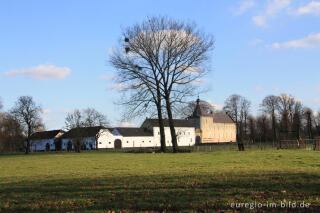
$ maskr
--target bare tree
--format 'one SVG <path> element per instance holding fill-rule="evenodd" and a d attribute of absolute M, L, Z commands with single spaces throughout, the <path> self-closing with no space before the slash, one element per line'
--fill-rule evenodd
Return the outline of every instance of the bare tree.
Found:
<path fill-rule="evenodd" d="M 240 116 L 241 134 L 241 139 L 246 139 L 247 133 L 247 121 L 249 113 L 250 108 L 251 106 L 251 102 L 245 98 L 243 97 L 241 98 L 240 109 Z"/>
<path fill-rule="evenodd" d="M 83 122 L 85 127 L 103 126 L 105 127 L 109 126 L 109 121 L 108 121 L 106 116 L 103 114 L 99 112 L 93 108 L 88 108 L 84 110 L 83 109 L 83 114 L 84 122 Z"/>
<path fill-rule="evenodd" d="M 142 99 L 136 102 L 137 104 L 152 103 L 157 107 L 161 137 L 161 144 L 165 143 L 163 130 L 162 118 L 163 114 L 162 107 L 165 106 L 167 116 L 168 116 L 172 142 L 174 152 L 176 152 L 178 147 L 175 129 L 173 119 L 173 109 L 176 103 L 186 102 L 187 97 L 194 96 L 196 86 L 195 82 L 199 82 L 202 76 L 204 76 L 208 70 L 206 65 L 209 60 L 209 53 L 212 49 L 214 42 L 212 37 L 204 34 L 197 30 L 196 26 L 164 17 L 152 17 L 141 23 L 126 29 L 123 34 L 125 38 L 125 43 L 121 45 L 121 49 L 126 51 L 127 55 L 119 51 L 115 52 L 111 57 L 111 63 L 118 71 L 119 83 L 128 89 L 133 90 L 139 89 L 147 93 L 146 99 Z M 161 104 L 164 99 L 164 105 Z"/>
<path fill-rule="evenodd" d="M 262 102 L 260 106 L 261 107 L 263 112 L 269 114 L 270 118 L 271 116 L 272 128 L 272 134 L 273 144 L 276 140 L 277 142 L 277 129 L 276 112 L 279 100 L 278 96 L 270 95 L 266 97 L 265 97 Z"/>
<path fill-rule="evenodd" d="M 75 109 L 72 113 L 68 113 L 65 119 L 66 129 L 69 130 L 75 128 L 76 128 L 75 133 L 74 131 L 75 141 L 75 150 L 76 152 L 80 152 L 80 148 L 82 145 L 82 139 L 79 135 L 81 130 L 79 129 L 82 127 L 92 127 L 96 126 L 107 127 L 109 126 L 109 122 L 106 116 L 93 108 L 88 108 L 83 110 Z M 95 147 L 97 150 L 98 144 L 98 140 L 100 136 L 100 132 L 98 132 L 95 137 Z"/>
<path fill-rule="evenodd" d="M 302 126 L 302 104 L 299 102 L 297 102 L 294 108 L 294 112 L 292 126 L 293 133 L 294 131 L 296 135 L 296 139 L 300 140 L 299 139 L 301 138 L 301 134 L 300 134 Z"/>
<path fill-rule="evenodd" d="M 266 115 L 263 114 L 257 117 L 257 131 L 260 139 L 260 143 L 262 140 L 262 142 L 266 142 L 267 138 L 268 130 L 268 120 Z"/>
<path fill-rule="evenodd" d="M 246 132 L 247 126 L 247 120 L 251 104 L 247 99 L 239 95 L 235 94 L 234 94 L 225 100 L 224 107 L 224 111 L 226 111 L 231 118 L 236 122 L 237 132 L 237 141 L 242 142 L 242 141 L 244 137 L 244 132 Z"/>
<path fill-rule="evenodd" d="M 0 152 L 10 152 L 19 151 L 23 149 L 24 143 L 23 129 L 19 123 L 13 116 L 8 113 L 0 113 Z"/>
<path fill-rule="evenodd" d="M 313 135 L 313 129 L 312 125 L 313 121 L 312 123 L 313 117 L 313 113 L 312 109 L 311 109 L 307 107 L 305 108 L 304 109 L 304 113 L 306 120 L 306 124 L 307 134 L 309 139 L 313 139 L 314 138 Z"/>
<path fill-rule="evenodd" d="M 35 132 L 41 127 L 43 127 L 43 125 L 40 118 L 41 107 L 35 103 L 32 97 L 30 96 L 20 96 L 11 111 L 12 116 L 19 122 L 21 126 L 24 130 L 26 137 L 27 135 L 27 140 L 26 149 L 25 153 L 28 154 L 30 149 L 30 136 Z"/>
<path fill-rule="evenodd" d="M 240 106 L 241 96 L 236 94 L 232 95 L 228 98 L 225 101 L 223 110 L 226 111 L 229 116 L 234 120 L 236 124 L 237 136 L 237 142 L 239 139 L 239 130 L 240 112 Z"/>
<path fill-rule="evenodd" d="M 320 109 L 316 114 L 314 119 L 315 123 L 315 127 L 317 132 L 317 135 L 320 136 Z"/>
<path fill-rule="evenodd" d="M 65 123 L 66 127 L 64 127 L 68 130 L 79 127 L 83 127 L 84 125 L 81 111 L 77 109 L 72 112 L 73 113 L 68 113 L 65 119 Z"/>
<path fill-rule="evenodd" d="M 249 116 L 248 118 L 249 124 L 249 137 L 251 142 L 254 143 L 255 143 L 256 137 L 256 120 L 253 116 Z"/>
<path fill-rule="evenodd" d="M 294 106 L 296 102 L 295 98 L 293 96 L 286 94 L 281 94 L 278 98 L 278 103 L 277 108 L 279 112 L 279 114 L 283 116 L 287 116 L 287 118 L 283 118 L 288 121 L 288 126 L 286 131 L 291 131 L 290 126 L 293 120 L 294 110 Z"/>

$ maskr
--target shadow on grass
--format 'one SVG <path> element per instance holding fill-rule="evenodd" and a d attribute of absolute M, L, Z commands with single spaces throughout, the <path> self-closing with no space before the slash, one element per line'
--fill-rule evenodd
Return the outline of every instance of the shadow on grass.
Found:
<path fill-rule="evenodd" d="M 138 211 L 192 211 L 203 212 L 214 210 L 235 210 L 230 207 L 231 203 L 262 203 L 273 202 L 277 204 L 277 208 L 261 208 L 268 211 L 302 212 L 320 212 L 319 206 L 320 176 L 316 175 L 300 173 L 283 173 L 245 174 L 226 173 L 217 175 L 184 175 L 179 176 L 161 175 L 155 176 L 149 175 L 116 177 L 108 176 L 96 178 L 89 177 L 70 177 L 65 179 L 41 178 L 37 181 L 25 181 L 3 184 L 4 180 L 0 180 L 0 212 L 23 212 L 38 211 L 42 212 L 95 211 L 99 212 L 109 210 Z M 280 208 L 280 201 L 284 202 L 311 203 L 310 208 Z M 251 209 L 242 208 L 237 210 L 248 211 Z M 262 210 L 257 208 L 253 210 Z"/>

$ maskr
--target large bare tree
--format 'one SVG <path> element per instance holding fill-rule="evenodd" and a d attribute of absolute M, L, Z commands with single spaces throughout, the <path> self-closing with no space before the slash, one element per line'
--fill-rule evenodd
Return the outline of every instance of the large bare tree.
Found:
<path fill-rule="evenodd" d="M 236 122 L 237 136 L 237 141 L 242 142 L 242 141 L 244 137 L 244 133 L 246 132 L 247 124 L 247 120 L 249 113 L 251 102 L 244 97 L 241 96 L 236 94 L 234 94 L 225 100 L 224 107 L 224 111 L 226 111 L 231 118 Z"/>
<path fill-rule="evenodd" d="M 40 128 L 44 126 L 43 125 L 40 116 L 41 111 L 41 107 L 35 103 L 32 97 L 30 96 L 20 96 L 11 111 L 11 115 L 19 122 L 21 126 L 24 130 L 24 132 L 27 138 L 27 141 L 25 153 L 28 154 L 30 149 L 30 136 Z"/>
<path fill-rule="evenodd" d="M 147 98 L 136 102 L 139 104 L 147 103 L 152 103 L 157 107 L 161 138 L 161 145 L 164 141 L 164 131 L 162 121 L 163 114 L 168 115 L 172 143 L 174 152 L 176 152 L 178 147 L 175 129 L 173 119 L 173 109 L 176 103 L 186 102 L 188 97 L 195 95 L 197 84 L 208 71 L 209 54 L 213 48 L 214 41 L 212 36 L 201 33 L 196 26 L 191 24 L 164 17 L 152 17 L 141 23 L 128 28 L 123 32 L 124 42 L 120 43 L 120 48 L 114 52 L 110 59 L 111 64 L 118 70 L 118 83 L 129 90 L 136 90 L 139 92 L 142 90 L 147 93 Z M 165 105 L 166 113 L 162 112 Z M 133 92 L 134 95 L 139 95 L 139 93 Z"/>
<path fill-rule="evenodd" d="M 274 144 L 277 140 L 277 127 L 276 112 L 279 101 L 279 99 L 277 96 L 273 95 L 268 95 L 270 96 L 265 97 L 262 102 L 260 106 L 263 112 L 268 114 L 271 118 L 272 126 L 272 134 L 273 142 Z"/>

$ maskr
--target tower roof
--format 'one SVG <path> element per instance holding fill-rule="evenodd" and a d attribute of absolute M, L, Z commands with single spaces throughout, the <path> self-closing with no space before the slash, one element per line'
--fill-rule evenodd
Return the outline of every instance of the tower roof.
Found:
<path fill-rule="evenodd" d="M 196 106 L 193 112 L 192 116 L 193 118 L 197 118 L 204 115 L 204 110 L 202 109 L 202 105 L 201 107 L 199 96 L 196 102 Z"/>

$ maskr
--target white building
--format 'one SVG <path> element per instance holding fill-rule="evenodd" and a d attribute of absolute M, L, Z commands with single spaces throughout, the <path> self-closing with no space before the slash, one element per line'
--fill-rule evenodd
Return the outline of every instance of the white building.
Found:
<path fill-rule="evenodd" d="M 102 133 L 105 128 L 106 127 L 99 126 L 95 126 L 97 127 L 85 127 L 75 128 L 70 130 L 64 134 L 61 138 L 61 149 L 63 150 L 74 149 L 74 145 L 78 139 L 80 142 L 82 144 L 81 149 L 84 150 L 89 150 L 94 149 L 96 148 L 97 140 L 99 137 L 100 133 Z"/>
<path fill-rule="evenodd" d="M 45 131 L 33 133 L 30 137 L 30 150 L 33 151 L 45 151 L 56 150 L 57 148 L 57 143 L 59 143 L 60 138 L 64 133 L 64 131 L 60 130 L 52 130 L 50 131 Z"/>
<path fill-rule="evenodd" d="M 46 131 L 34 134 L 31 147 L 35 150 L 45 150 L 49 143 L 50 149 L 48 150 L 73 150 L 78 139 L 82 145 L 81 149 L 86 150 L 97 149 L 105 149 L 138 148 L 151 148 L 160 147 L 160 131 L 158 121 L 157 119 L 146 119 L 143 123 L 140 128 L 117 127 L 113 128 L 106 128 L 101 126 L 93 127 L 87 127 L 75 128 L 63 134 L 61 130 Z M 178 146 L 193 146 L 195 143 L 195 128 L 192 120 L 176 120 L 174 122 Z M 172 146 L 169 124 L 168 120 L 164 119 L 166 146 Z"/>
<path fill-rule="evenodd" d="M 99 134 L 98 141 L 98 149 L 113 148 L 129 148 L 156 147 L 160 147 L 160 133 L 158 121 L 157 119 L 146 119 L 143 123 L 140 128 L 130 128 L 122 127 L 110 128 L 102 129 Z M 176 130 L 178 146 L 191 146 L 195 144 L 195 128 L 191 120 L 174 120 L 175 130 Z M 165 130 L 166 146 L 172 146 L 171 139 L 170 129 L 168 124 L 168 120 L 164 120 Z"/>

